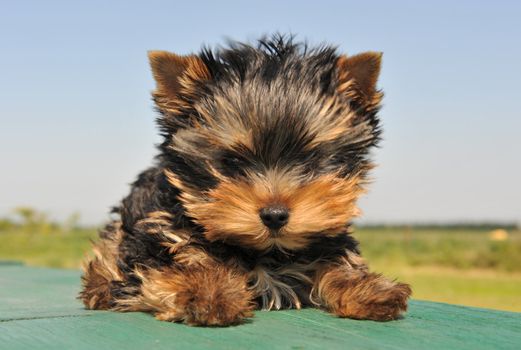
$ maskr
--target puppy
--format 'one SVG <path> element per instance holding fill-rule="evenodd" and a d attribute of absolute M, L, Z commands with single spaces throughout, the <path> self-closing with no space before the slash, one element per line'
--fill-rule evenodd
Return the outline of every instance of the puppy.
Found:
<path fill-rule="evenodd" d="M 87 308 L 151 312 L 160 320 L 182 322 L 191 325 L 224 326 L 237 324 L 252 316 L 255 309 L 318 307 L 341 317 L 384 321 L 395 319 L 406 310 L 411 288 L 369 271 L 350 232 L 350 221 L 360 213 L 355 203 L 363 193 L 372 164 L 368 153 L 379 141 L 380 130 L 377 114 L 382 95 L 376 86 L 380 69 L 381 53 L 368 52 L 352 56 L 340 55 L 331 45 L 311 48 L 288 37 L 276 35 L 259 40 L 256 46 L 237 42 L 216 50 L 205 49 L 198 55 L 180 56 L 169 52 L 153 51 L 148 54 L 157 86 L 153 96 L 159 114 L 158 123 L 163 138 L 154 166 L 142 172 L 132 186 L 130 193 L 114 211 L 120 216 L 101 231 L 92 259 L 85 262 L 81 298 Z"/>

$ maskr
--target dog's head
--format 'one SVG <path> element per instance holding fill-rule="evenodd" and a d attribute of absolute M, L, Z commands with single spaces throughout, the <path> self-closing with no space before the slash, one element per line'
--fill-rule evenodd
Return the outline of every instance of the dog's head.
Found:
<path fill-rule="evenodd" d="M 204 228 L 206 238 L 211 241 L 219 240 L 240 246 L 261 250 L 276 247 L 289 250 L 305 248 L 316 236 L 334 236 L 345 231 L 347 223 L 359 213 L 355 202 L 362 192 L 367 173 L 371 166 L 368 156 L 369 149 L 377 143 L 379 135 L 377 112 L 382 95 L 376 88 L 382 54 L 369 52 L 353 56 L 338 55 L 335 49 L 327 46 L 313 49 L 284 38 L 276 37 L 260 41 L 257 47 L 236 43 L 218 51 L 205 50 L 199 55 L 180 56 L 162 51 L 149 52 L 152 70 L 157 84 L 154 99 L 161 115 L 158 121 L 165 139 L 161 147 L 167 180 L 180 191 L 178 196 L 190 218 Z"/>

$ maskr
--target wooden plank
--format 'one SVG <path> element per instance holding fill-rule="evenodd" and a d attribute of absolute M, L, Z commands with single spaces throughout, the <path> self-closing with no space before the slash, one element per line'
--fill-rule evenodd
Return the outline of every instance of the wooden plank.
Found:
<path fill-rule="evenodd" d="M 404 319 L 385 323 L 339 319 L 321 311 L 309 309 L 272 312 L 257 312 L 254 318 L 246 324 L 227 328 L 201 328 L 157 321 L 149 315 L 140 313 L 120 313 L 85 311 L 75 299 L 79 284 L 79 273 L 75 271 L 66 271 L 9 266 L 0 268 L 0 330 L 0 349 L 93 349 L 111 349 L 123 347 L 130 349 L 144 348 L 165 349 L 235 349 L 401 349 L 521 349 L 521 314 L 479 309 L 436 303 L 416 301 L 411 302 L 410 311 Z"/>
<path fill-rule="evenodd" d="M 79 272 L 75 270 L 67 270 L 25 267 L 21 265 L 12 264 L 0 266 L 0 320 L 52 317 L 68 315 L 84 315 L 91 312 L 85 310 L 75 299 L 79 288 Z"/>

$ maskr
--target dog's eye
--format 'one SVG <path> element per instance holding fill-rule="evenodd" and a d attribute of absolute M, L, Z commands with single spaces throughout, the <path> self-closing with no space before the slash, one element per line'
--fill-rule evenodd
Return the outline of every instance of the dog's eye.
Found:
<path fill-rule="evenodd" d="M 242 162 L 238 157 L 230 156 L 225 156 L 227 157 L 223 157 L 222 162 L 224 166 L 231 168 L 236 168 L 240 166 Z"/>
<path fill-rule="evenodd" d="M 243 158 L 233 154 L 228 154 L 221 156 L 220 166 L 221 172 L 226 175 L 234 177 L 235 176 L 244 174 L 244 170 L 249 164 L 247 160 Z"/>

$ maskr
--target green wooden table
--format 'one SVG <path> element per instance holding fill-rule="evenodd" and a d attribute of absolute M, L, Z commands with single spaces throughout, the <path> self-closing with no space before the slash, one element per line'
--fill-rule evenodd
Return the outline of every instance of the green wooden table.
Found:
<path fill-rule="evenodd" d="M 0 268 L 0 349 L 187 349 L 430 349 L 521 349 L 521 314 L 418 301 L 412 301 L 409 312 L 404 319 L 385 323 L 339 319 L 320 311 L 310 309 L 285 311 L 257 312 L 251 323 L 229 328 L 199 328 L 157 321 L 152 316 L 141 313 L 119 313 L 85 310 L 75 298 L 79 288 L 79 271 L 36 268 L 13 264 L 2 264 Z"/>

